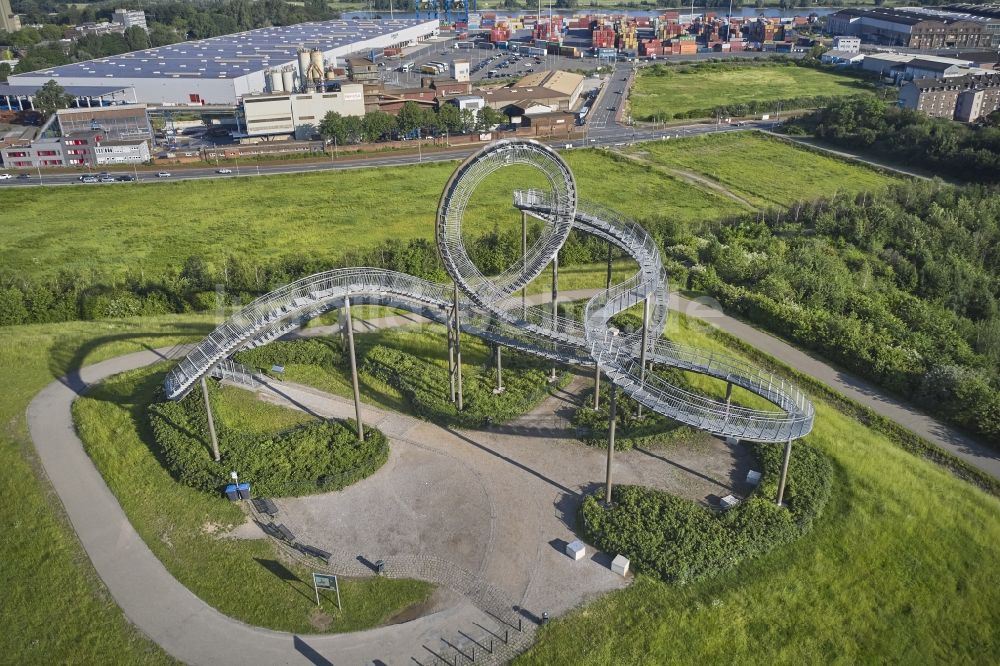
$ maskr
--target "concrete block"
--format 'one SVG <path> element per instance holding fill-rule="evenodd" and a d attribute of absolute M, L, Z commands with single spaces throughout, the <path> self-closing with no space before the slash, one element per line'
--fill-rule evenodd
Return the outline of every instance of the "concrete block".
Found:
<path fill-rule="evenodd" d="M 627 575 L 630 563 L 629 559 L 620 554 L 613 559 L 611 566 L 611 571 L 624 577 Z"/>
<path fill-rule="evenodd" d="M 734 446 L 739 444 L 740 442 L 741 441 L 737 438 L 731 437 L 726 437 L 726 441 L 727 445 Z"/>
<path fill-rule="evenodd" d="M 568 556 L 575 561 L 578 561 L 584 558 L 586 554 L 586 547 L 581 541 L 576 540 L 566 545 L 565 551 Z"/>
<path fill-rule="evenodd" d="M 754 470 L 750 470 L 747 475 L 746 480 L 747 483 L 756 486 L 760 482 L 761 476 L 761 472 Z"/>
<path fill-rule="evenodd" d="M 727 495 L 720 500 L 720 504 L 723 510 L 727 510 L 736 506 L 740 503 L 739 499 L 732 495 Z"/>

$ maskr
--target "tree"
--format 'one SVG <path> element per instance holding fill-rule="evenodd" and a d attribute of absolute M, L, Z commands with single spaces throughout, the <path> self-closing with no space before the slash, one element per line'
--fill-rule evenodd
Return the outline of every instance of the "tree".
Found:
<path fill-rule="evenodd" d="M 380 111 L 374 111 L 366 113 L 362 120 L 362 134 L 366 142 L 376 142 L 392 135 L 395 130 L 397 125 L 395 117 L 387 113 Z"/>
<path fill-rule="evenodd" d="M 319 130 L 321 135 L 328 142 L 334 142 L 341 145 L 346 143 L 348 129 L 345 124 L 343 116 L 336 112 L 330 111 L 324 117 L 320 124 Z"/>
<path fill-rule="evenodd" d="M 437 125 L 440 130 L 445 130 L 451 133 L 457 133 L 461 131 L 461 113 L 456 105 L 449 103 L 444 103 L 439 109 L 437 115 Z"/>
<path fill-rule="evenodd" d="M 141 26 L 131 26 L 126 29 L 124 33 L 124 38 L 129 50 L 133 51 L 145 49 L 151 46 L 148 33 Z"/>
<path fill-rule="evenodd" d="M 0 63 L 0 81 L 6 81 L 13 71 L 9 63 Z"/>
<path fill-rule="evenodd" d="M 418 103 L 411 101 L 407 101 L 402 106 L 397 117 L 398 131 L 404 135 L 408 135 L 415 132 L 419 129 L 423 129 L 427 127 L 427 115 L 424 109 Z"/>
<path fill-rule="evenodd" d="M 485 106 L 480 112 L 478 118 L 477 128 L 481 130 L 488 130 L 497 125 L 504 123 L 507 119 L 505 115 L 489 106 Z"/>
<path fill-rule="evenodd" d="M 47 115 L 51 115 L 58 109 L 63 108 L 67 108 L 73 99 L 73 96 L 66 93 L 64 88 L 54 80 L 48 80 L 34 96 L 34 105 L 36 109 L 42 111 Z"/>
<path fill-rule="evenodd" d="M 175 29 L 167 25 L 160 23 L 153 23 L 150 28 L 149 39 L 152 47 L 162 46 L 176 43 L 182 40 Z"/>

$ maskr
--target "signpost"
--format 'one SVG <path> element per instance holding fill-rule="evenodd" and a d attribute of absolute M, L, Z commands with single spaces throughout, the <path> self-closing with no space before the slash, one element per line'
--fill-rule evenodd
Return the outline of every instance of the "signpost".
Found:
<path fill-rule="evenodd" d="M 320 605 L 319 589 L 331 589 L 335 590 L 336 594 L 338 610 L 342 610 L 338 580 L 336 575 L 319 573 L 313 572 L 314 589 L 316 598 L 317 606 Z"/>

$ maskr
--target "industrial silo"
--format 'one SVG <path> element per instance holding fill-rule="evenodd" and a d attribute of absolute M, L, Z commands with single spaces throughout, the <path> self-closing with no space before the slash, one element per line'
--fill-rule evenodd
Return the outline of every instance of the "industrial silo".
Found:
<path fill-rule="evenodd" d="M 307 80 L 308 80 L 307 76 L 310 63 L 310 56 L 308 51 L 304 48 L 300 48 L 297 50 L 298 70 L 299 80 L 300 86 L 304 89 Z"/>
<path fill-rule="evenodd" d="M 267 73 L 271 92 L 283 92 L 285 89 L 282 78 L 282 72 L 277 69 L 270 69 Z"/>
<path fill-rule="evenodd" d="M 281 72 L 282 87 L 284 92 L 295 92 L 295 70 L 290 66 L 286 66 Z"/>

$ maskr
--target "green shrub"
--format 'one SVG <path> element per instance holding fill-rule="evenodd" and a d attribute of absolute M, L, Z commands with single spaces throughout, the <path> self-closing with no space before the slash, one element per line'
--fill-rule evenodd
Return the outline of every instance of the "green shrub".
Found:
<path fill-rule="evenodd" d="M 829 460 L 807 444 L 797 443 L 790 461 L 785 499 L 787 509 L 776 506 L 770 498 L 774 496 L 784 451 L 780 445 L 750 444 L 761 465 L 762 478 L 756 493 L 737 506 L 723 513 L 718 513 L 663 491 L 636 486 L 617 486 L 612 491 L 613 505 L 607 509 L 602 504 L 603 490 L 585 498 L 580 512 L 585 534 L 605 552 L 626 554 L 635 570 L 657 576 L 668 582 L 687 583 L 723 572 L 746 558 L 761 555 L 804 534 L 821 514 L 830 494 L 832 470 Z"/>
<path fill-rule="evenodd" d="M 446 369 L 410 354 L 377 344 L 367 352 L 361 366 L 361 371 L 382 381 L 399 391 L 420 417 L 441 424 L 450 424 L 473 428 L 495 423 L 501 423 L 524 414 L 549 393 L 548 370 L 542 361 L 509 351 L 505 353 L 503 373 L 504 392 L 495 395 L 495 369 L 489 365 L 471 370 L 466 366 L 463 377 L 463 411 L 458 411 L 457 406 L 449 400 L 449 380 Z"/>
<path fill-rule="evenodd" d="M 259 368 L 267 371 L 275 365 L 288 365 L 292 364 L 313 365 L 325 367 L 333 367 L 339 365 L 343 358 L 339 344 L 330 339 L 316 340 L 276 341 L 253 349 L 240 351 L 234 356 L 235 360 L 250 367 Z"/>
<path fill-rule="evenodd" d="M 237 470 L 242 481 L 251 483 L 255 494 L 285 496 L 340 489 L 368 476 L 384 464 L 388 456 L 387 438 L 375 428 L 367 427 L 365 441 L 357 442 L 355 422 L 317 420 L 273 434 L 261 434 L 232 431 L 216 420 L 221 461 L 217 463 L 212 459 L 206 411 L 200 393 L 195 391 L 179 401 L 155 403 L 148 409 L 150 424 L 166 466 L 181 483 L 208 492 L 220 492 L 229 482 L 229 470 Z M 209 382 L 210 396 L 215 396 L 219 390 L 214 382 Z"/>

